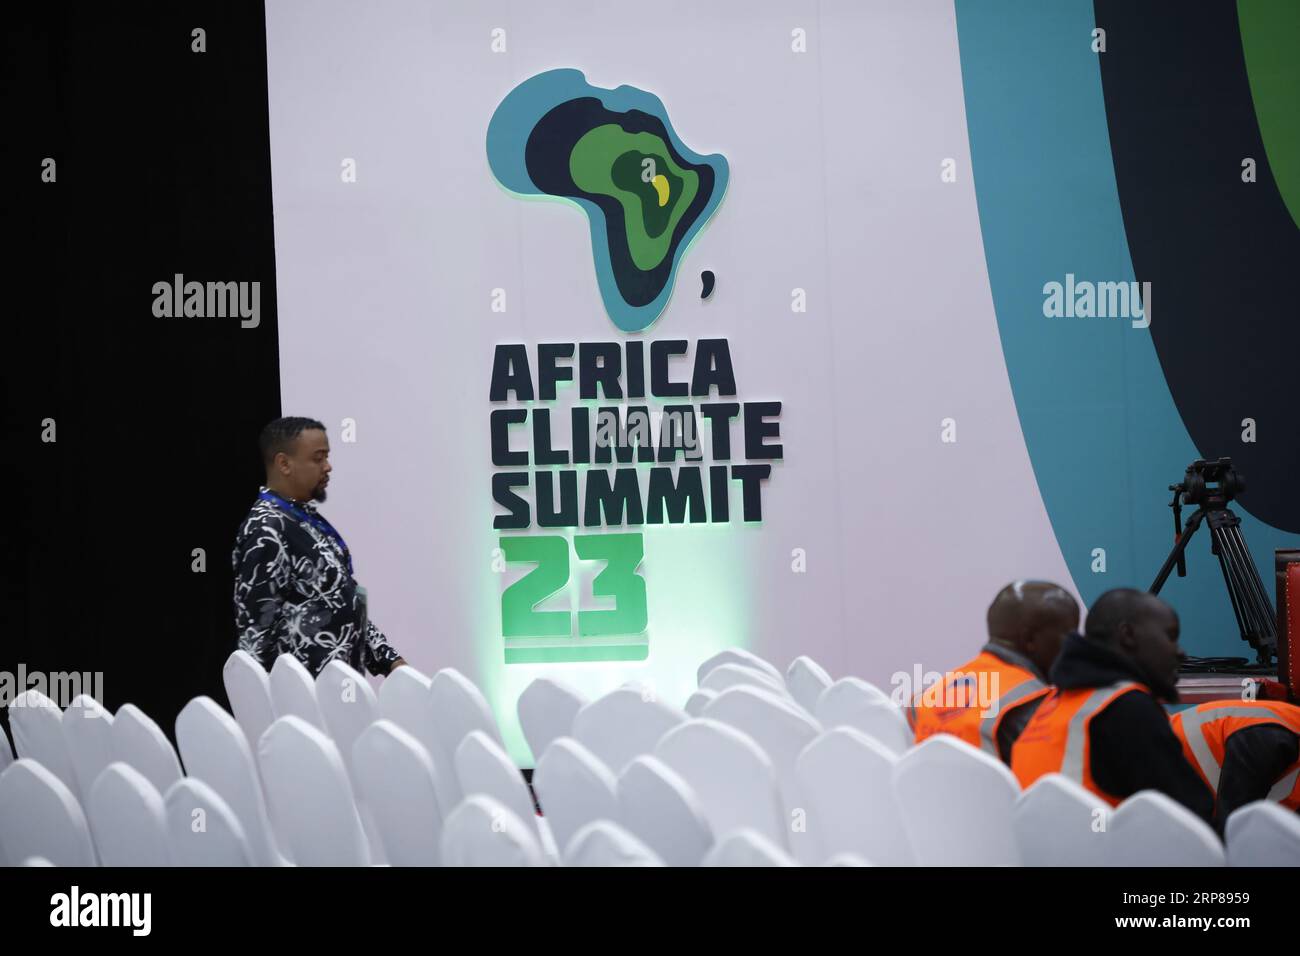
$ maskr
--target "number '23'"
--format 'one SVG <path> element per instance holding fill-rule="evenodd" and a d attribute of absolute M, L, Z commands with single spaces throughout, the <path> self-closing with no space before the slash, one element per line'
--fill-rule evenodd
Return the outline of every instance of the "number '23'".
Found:
<path fill-rule="evenodd" d="M 568 542 L 563 536 L 506 536 L 499 540 L 506 563 L 535 562 L 538 566 L 507 588 L 501 598 L 503 637 L 571 636 L 572 630 L 571 613 L 566 611 L 536 611 L 536 606 L 567 585 L 570 575 Z M 648 620 L 645 579 L 636 572 L 644 555 L 643 535 L 638 532 L 573 536 L 573 547 L 578 560 L 605 560 L 606 566 L 592 581 L 593 595 L 615 597 L 616 607 L 608 610 L 578 610 L 578 637 L 636 634 L 645 630 Z"/>

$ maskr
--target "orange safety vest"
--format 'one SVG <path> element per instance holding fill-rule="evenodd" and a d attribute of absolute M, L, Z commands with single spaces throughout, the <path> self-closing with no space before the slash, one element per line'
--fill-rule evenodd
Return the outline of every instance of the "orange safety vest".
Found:
<path fill-rule="evenodd" d="M 1046 774 L 1056 772 L 1073 780 L 1115 807 L 1121 802 L 1121 798 L 1103 791 L 1096 783 L 1091 773 L 1090 722 L 1121 695 L 1134 690 L 1150 693 L 1148 688 L 1138 682 L 1123 681 L 1101 687 L 1064 690 L 1053 688 L 1028 722 L 1012 749 L 1011 769 L 1024 789 Z"/>
<path fill-rule="evenodd" d="M 955 736 L 1001 760 L 997 744 L 997 733 L 1002 719 L 1011 707 L 1046 693 L 1049 688 L 1028 670 L 1005 661 L 986 650 L 962 667 L 948 673 L 939 681 L 922 691 L 904 711 L 919 743 L 934 734 L 947 733 Z"/>
<path fill-rule="evenodd" d="M 1228 739 L 1232 734 L 1247 727 L 1270 724 L 1279 725 L 1300 736 L 1300 706 L 1278 701 L 1221 700 L 1208 702 L 1173 715 L 1171 725 L 1182 746 L 1188 761 L 1216 793 Z M 1268 799 L 1277 801 L 1292 809 L 1300 809 L 1300 760 L 1284 772 L 1269 791 Z"/>

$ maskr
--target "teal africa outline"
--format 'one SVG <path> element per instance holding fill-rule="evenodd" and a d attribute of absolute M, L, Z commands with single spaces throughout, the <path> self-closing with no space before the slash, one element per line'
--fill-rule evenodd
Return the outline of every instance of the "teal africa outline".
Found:
<path fill-rule="evenodd" d="M 662 101 L 652 93 L 625 85 L 611 90 L 590 85 L 579 69 L 556 69 L 534 75 L 515 86 L 494 111 L 485 137 L 489 167 L 499 187 L 517 199 L 561 202 L 583 210 L 589 225 L 597 283 L 605 309 L 615 326 L 625 332 L 645 332 L 666 310 L 678 278 L 679 267 L 725 197 L 729 183 L 729 165 L 723 154 L 699 154 L 687 147 L 676 133 Z M 644 306 L 630 306 L 619 292 L 610 261 L 604 215 L 597 205 L 587 200 L 553 196 L 541 191 L 531 179 L 524 164 L 524 146 L 537 120 L 560 102 L 583 96 L 597 97 L 611 111 L 639 110 L 660 118 L 675 150 L 691 163 L 709 165 L 715 172 L 715 187 L 704 209 L 674 253 L 668 282 L 656 298 Z"/>

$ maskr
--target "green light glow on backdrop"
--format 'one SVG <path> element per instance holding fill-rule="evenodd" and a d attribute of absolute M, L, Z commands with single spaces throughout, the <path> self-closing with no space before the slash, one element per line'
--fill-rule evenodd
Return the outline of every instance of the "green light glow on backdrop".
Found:
<path fill-rule="evenodd" d="M 481 627 L 477 636 L 480 685 L 498 721 L 509 753 L 523 767 L 535 765 L 519 726 L 516 705 L 521 692 L 537 677 L 550 676 L 593 698 L 634 680 L 670 704 L 681 706 L 696 687 L 695 674 L 699 663 L 728 646 L 746 646 L 751 629 L 751 549 L 758 526 L 736 522 L 729 524 L 644 527 L 645 556 L 639 571 L 646 581 L 648 613 L 648 654 L 644 660 L 506 664 L 501 629 L 501 591 L 514 575 L 483 574 Z M 598 562 L 571 578 L 568 587 L 539 606 L 539 610 L 607 606 L 608 599 L 593 599 L 590 580 L 601 568 Z M 488 549 L 498 546 L 494 534 Z"/>

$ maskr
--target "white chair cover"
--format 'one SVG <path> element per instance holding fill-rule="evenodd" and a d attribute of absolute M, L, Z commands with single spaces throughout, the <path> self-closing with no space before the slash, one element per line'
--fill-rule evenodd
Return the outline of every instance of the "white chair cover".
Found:
<path fill-rule="evenodd" d="M 519 769 L 500 745 L 482 730 L 474 730 L 465 736 L 456 751 L 455 766 L 462 788 L 466 794 L 485 794 L 494 798 L 511 810 L 522 821 L 535 824 L 536 811 L 526 783 Z"/>
<path fill-rule="evenodd" d="M 188 777 L 175 782 L 164 796 L 170 865 L 182 867 L 247 867 L 253 865 L 253 856 L 242 826 L 232 809 L 212 788 L 198 778 Z"/>
<path fill-rule="evenodd" d="M 617 783 L 618 820 L 669 866 L 698 866 L 714 844 L 713 834 L 702 806 L 687 782 L 658 758 L 647 755 L 636 758 L 625 768 Z"/>
<path fill-rule="evenodd" d="M 740 828 L 750 827 L 782 848 L 786 845 L 785 829 L 775 774 L 771 761 L 748 735 L 717 721 L 702 718 L 686 721 L 661 738 L 654 755 L 672 769 L 691 787 L 699 801 L 714 834 L 720 837 Z"/>
<path fill-rule="evenodd" d="M 960 865 L 975 866 L 1018 865 L 1020 859 L 1012 825 L 1013 808 L 1019 793 L 1018 783 L 1005 764 L 950 735 L 942 734 L 931 737 L 899 758 L 893 772 L 893 789 L 917 863 L 924 866 Z"/>
<path fill-rule="evenodd" d="M 816 702 L 814 714 L 824 728 L 830 729 L 840 725 L 859 727 L 859 715 L 872 703 L 878 702 L 895 706 L 886 693 L 874 685 L 855 677 L 845 677 L 835 682 L 825 689 Z"/>
<path fill-rule="evenodd" d="M 616 774 L 635 757 L 652 752 L 663 735 L 688 719 L 684 711 L 666 704 L 638 687 L 621 687 L 586 705 L 577 714 L 573 723 L 573 736 Z"/>
<path fill-rule="evenodd" d="M 759 833 L 747 828 L 731 832 L 721 839 L 700 865 L 708 867 L 787 867 L 799 865 L 783 849 Z"/>
<path fill-rule="evenodd" d="M 35 689 L 29 689 L 18 695 L 9 707 L 10 724 L 17 756 L 37 761 L 62 781 L 75 796 L 79 792 L 77 778 L 62 729 L 62 712 L 52 700 Z"/>
<path fill-rule="evenodd" d="M 9 739 L 3 726 L 4 725 L 0 725 L 0 772 L 3 772 L 14 760 L 14 754 L 11 748 Z"/>
<path fill-rule="evenodd" d="M 788 696 L 788 692 L 782 680 L 771 676 L 763 671 L 736 663 L 724 663 L 714 667 L 705 677 L 699 688 L 714 691 L 719 693 L 732 687 L 741 686 L 752 686 L 767 690 L 782 696 Z"/>
<path fill-rule="evenodd" d="M 268 673 L 249 653 L 241 649 L 231 653 L 223 667 L 223 682 L 235 718 L 244 732 L 251 749 L 255 749 L 261 736 L 274 720 L 276 716 L 271 698 Z"/>
<path fill-rule="evenodd" d="M 177 717 L 176 734 L 178 744 L 191 777 L 202 780 L 221 798 L 238 821 L 248 842 L 253 866 L 281 866 L 287 863 L 275 837 L 254 756 L 242 728 L 231 715 L 210 698 L 202 696 L 189 701 Z"/>
<path fill-rule="evenodd" d="M 1013 810 L 1013 827 L 1022 862 L 1027 866 L 1104 866 L 1111 808 L 1109 804 L 1069 778 L 1057 773 L 1042 776 L 1019 795 Z"/>
<path fill-rule="evenodd" d="M 66 746 L 77 780 L 77 793 L 83 800 L 89 793 L 90 787 L 106 767 L 116 758 L 112 728 L 114 716 L 92 696 L 83 694 L 74 699 L 64 714 L 61 724 Z"/>
<path fill-rule="evenodd" d="M 815 713 L 816 705 L 821 693 L 834 682 L 828 673 L 812 659 L 806 656 L 800 656 L 793 660 L 787 670 L 785 677 L 785 684 L 791 696 L 809 713 Z"/>
<path fill-rule="evenodd" d="M 426 750 L 415 737 L 390 720 L 380 719 L 363 731 L 354 744 L 352 760 L 356 789 L 363 804 L 369 808 L 389 863 L 394 866 L 439 866 L 443 818 L 438 801 L 434 766 Z"/>
<path fill-rule="evenodd" d="M 809 819 L 817 821 L 814 831 L 822 856 L 827 857 L 842 853 L 852 853 L 881 866 L 908 866 L 915 861 L 894 794 L 892 776 L 897 757 L 880 743 L 851 727 L 840 726 L 824 732 L 799 755 L 796 767 L 807 801 Z"/>
<path fill-rule="evenodd" d="M 892 703 L 875 700 L 865 700 L 850 711 L 842 712 L 835 725 L 852 727 L 881 743 L 893 753 L 900 756 L 914 745 L 915 735 L 901 709 Z"/>
<path fill-rule="evenodd" d="M 162 797 L 150 781 L 136 769 L 120 761 L 115 761 L 105 768 L 90 788 L 87 809 L 91 830 L 102 865 L 120 867 L 157 867 L 170 865 L 167 841 L 166 812 Z"/>
<path fill-rule="evenodd" d="M 721 692 L 706 708 L 702 716 L 733 726 L 749 736 L 771 760 L 783 803 L 783 817 L 787 831 L 788 847 L 797 860 L 809 865 L 819 862 L 823 857 L 816 842 L 817 817 L 807 813 L 804 797 L 796 771 L 796 761 L 802 750 L 817 737 L 822 728 L 790 699 L 752 686 L 735 686 Z"/>
<path fill-rule="evenodd" d="M 663 861 L 647 846 L 624 828 L 609 820 L 598 820 L 587 824 L 578 831 L 569 844 L 564 855 L 564 865 L 576 867 L 651 867 L 664 866 Z"/>
<path fill-rule="evenodd" d="M 555 739 L 543 753 L 534 771 L 532 785 L 543 813 L 557 846 L 566 847 L 580 828 L 597 819 L 618 820 L 617 782 L 613 774 L 603 762 L 573 738 L 565 736 Z"/>
<path fill-rule="evenodd" d="M 42 857 L 56 866 L 96 866 L 97 861 L 88 823 L 80 805 L 68 786 L 44 766 L 31 758 L 20 757 L 0 774 L 0 866 L 17 866 L 32 857 Z"/>
<path fill-rule="evenodd" d="M 711 689 L 697 688 L 690 696 L 684 705 L 684 709 L 688 716 L 693 718 L 702 716 L 704 708 L 717 696 L 717 692 Z"/>
<path fill-rule="evenodd" d="M 270 672 L 269 685 L 272 702 L 277 716 L 294 715 L 329 734 L 317 700 L 315 682 L 304 664 L 291 654 L 281 654 L 275 660 Z"/>
<path fill-rule="evenodd" d="M 1275 802 L 1263 800 L 1242 806 L 1232 813 L 1226 824 L 1227 860 L 1230 866 L 1300 867 L 1300 814 Z"/>
<path fill-rule="evenodd" d="M 344 764 L 334 744 L 322 731 L 296 716 L 279 717 L 264 734 L 258 746 L 258 762 L 275 823 L 294 861 L 301 866 L 363 866 L 369 864 L 368 843 L 361 824 Z"/>
<path fill-rule="evenodd" d="M 1125 800 L 1112 814 L 1105 844 L 1105 859 L 1108 866 L 1125 866 L 1217 867 L 1226 865 L 1225 850 L 1217 835 L 1209 826 L 1192 812 L 1163 793 L 1148 790 L 1139 792 Z"/>
<path fill-rule="evenodd" d="M 432 679 L 410 666 L 404 666 L 392 672 L 381 684 L 378 693 L 379 712 L 382 717 L 392 721 L 416 739 L 426 751 L 434 767 L 439 804 L 445 815 L 458 805 L 460 798 L 459 784 L 456 780 L 452 753 L 444 752 L 435 725 L 432 692 Z"/>
<path fill-rule="evenodd" d="M 704 661 L 697 669 L 697 686 L 702 686 L 707 675 L 718 666 L 725 664 L 737 664 L 764 672 L 778 683 L 782 683 L 782 676 L 777 668 L 769 662 L 747 650 L 737 647 L 732 647 L 723 650 Z"/>
<path fill-rule="evenodd" d="M 329 734 L 334 741 L 349 768 L 354 744 L 362 732 L 380 717 L 377 696 L 363 675 L 342 661 L 333 660 L 323 668 L 317 678 L 315 696 Z"/>
<path fill-rule="evenodd" d="M 491 710 L 481 692 L 468 678 L 455 669 L 445 668 L 435 674 L 430 687 L 435 736 L 439 744 L 439 751 L 434 757 L 440 785 L 446 792 L 442 805 L 454 806 L 466 792 L 461 786 L 455 768 L 455 755 L 462 741 L 467 735 L 476 730 L 482 731 L 498 744 L 502 743 L 501 734 Z"/>
<path fill-rule="evenodd" d="M 518 816 L 498 801 L 484 794 L 475 794 L 465 799 L 447 818 L 442 835 L 442 858 L 444 866 L 502 867 L 529 866 L 536 867 L 547 865 L 534 828 L 525 824 Z"/>
<path fill-rule="evenodd" d="M 151 718 L 133 704 L 124 704 L 119 709 L 112 724 L 114 759 L 125 763 L 141 773 L 161 795 L 184 774 L 174 748 L 163 732 Z"/>
<path fill-rule="evenodd" d="M 547 677 L 534 679 L 525 689 L 517 702 L 517 712 L 523 733 L 534 759 L 534 768 L 554 739 L 571 736 L 573 720 L 577 713 L 589 701 L 586 696 L 561 681 Z"/>

